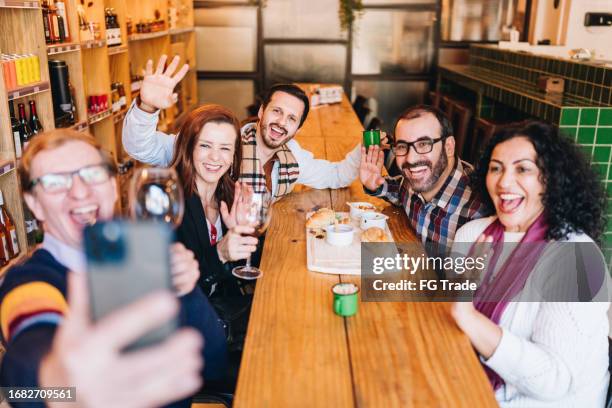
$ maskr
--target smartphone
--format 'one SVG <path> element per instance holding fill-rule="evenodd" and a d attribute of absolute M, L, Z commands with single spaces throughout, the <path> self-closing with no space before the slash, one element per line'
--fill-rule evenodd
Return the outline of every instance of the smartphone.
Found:
<path fill-rule="evenodd" d="M 114 221 L 100 222 L 88 227 L 84 230 L 84 246 L 87 262 L 87 272 L 92 320 L 97 321 L 112 312 L 134 302 L 150 293 L 162 290 L 173 291 L 171 277 L 169 249 L 173 239 L 173 232 L 167 223 L 139 221 L 135 222 L 115 220 Z M 147 333 L 124 350 L 128 351 L 146 347 L 162 341 L 172 334 L 178 327 L 177 317 L 165 322 L 160 322 L 160 326 Z"/>

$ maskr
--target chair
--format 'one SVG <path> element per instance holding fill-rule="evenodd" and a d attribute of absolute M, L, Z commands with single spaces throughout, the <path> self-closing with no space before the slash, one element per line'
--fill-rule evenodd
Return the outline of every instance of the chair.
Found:
<path fill-rule="evenodd" d="M 441 109 L 453 126 L 455 142 L 455 150 L 458 156 L 463 159 L 467 160 L 464 150 L 468 133 L 468 130 L 472 116 L 472 111 L 464 102 L 454 99 L 447 95 L 443 95 L 440 97 L 441 103 Z"/>
<path fill-rule="evenodd" d="M 473 137 L 468 151 L 467 159 L 472 162 L 476 162 L 480 157 L 480 152 L 488 143 L 493 136 L 500 128 L 503 124 L 489 119 L 477 118 L 475 121 Z"/>
<path fill-rule="evenodd" d="M 439 108 L 440 106 L 440 93 L 439 93 L 435 91 L 430 91 L 429 94 L 429 100 L 432 107 Z"/>
<path fill-rule="evenodd" d="M 365 97 L 361 95 L 357 95 L 352 105 L 353 109 L 359 120 L 363 124 L 365 124 L 366 117 L 370 111 L 368 105 L 368 101 Z"/>
<path fill-rule="evenodd" d="M 446 116 L 449 120 L 450 121 L 452 117 L 453 109 L 452 99 L 450 96 L 444 95 L 440 95 L 439 106 L 438 108 L 444 112 Z"/>

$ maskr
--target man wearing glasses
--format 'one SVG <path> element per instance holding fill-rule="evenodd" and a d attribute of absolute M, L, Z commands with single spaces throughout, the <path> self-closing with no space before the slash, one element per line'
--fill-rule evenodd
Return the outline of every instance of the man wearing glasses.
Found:
<path fill-rule="evenodd" d="M 371 146 L 367 152 L 362 148 L 360 168 L 360 179 L 368 194 L 382 198 L 394 204 L 403 206 L 414 229 L 424 244 L 430 256 L 446 256 L 450 250 L 456 230 L 468 221 L 482 217 L 484 208 L 470 187 L 468 175 L 472 167 L 458 158 L 456 153 L 452 127 L 444 113 L 437 109 L 426 105 L 420 105 L 408 109 L 400 115 L 395 128 L 395 143 L 392 148 L 397 165 L 402 174 L 396 177 L 382 177 L 382 170 L 384 159 L 383 151 L 377 146 Z"/>
<path fill-rule="evenodd" d="M 44 223 L 45 235 L 42 245 L 23 263 L 9 270 L 0 289 L 0 339 L 6 349 L 0 370 L 0 385 L 16 387 L 76 387 L 78 402 L 84 406 L 157 406 L 183 399 L 177 406 L 190 406 L 190 400 L 184 398 L 194 394 L 202 384 L 202 336 L 206 339 L 204 376 L 208 379 L 223 377 L 226 363 L 225 335 L 220 320 L 197 285 L 199 269 L 192 253 L 177 243 L 171 249 L 171 268 L 175 293 L 161 293 L 145 298 L 107 316 L 94 324 L 90 321 L 86 286 L 84 282 L 85 256 L 81 248 L 83 226 L 112 218 L 117 197 L 117 187 L 110 161 L 92 137 L 75 131 L 63 129 L 41 134 L 31 141 L 21 160 L 19 174 L 25 200 L 37 219 Z M 125 354 L 123 349 L 141 336 L 178 313 L 182 328 L 160 344 Z"/>

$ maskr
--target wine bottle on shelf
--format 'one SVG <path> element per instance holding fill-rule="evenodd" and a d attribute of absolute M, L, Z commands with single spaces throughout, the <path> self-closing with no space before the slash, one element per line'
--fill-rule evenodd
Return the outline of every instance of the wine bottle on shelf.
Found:
<path fill-rule="evenodd" d="M 67 18 L 66 6 L 64 1 L 62 0 L 58 0 L 54 2 L 57 9 L 58 16 L 61 16 L 63 22 L 63 26 L 64 36 L 65 41 L 70 41 L 70 35 Z"/>
<path fill-rule="evenodd" d="M 35 101 L 31 100 L 30 102 L 29 100 L 30 114 L 29 124 L 30 130 L 31 130 L 33 135 L 35 135 L 43 132 L 44 130 L 37 114 L 36 105 Z"/>
<path fill-rule="evenodd" d="M 42 11 L 44 31 L 46 44 L 50 44 L 53 43 L 53 39 L 51 35 L 50 21 L 49 10 L 49 6 L 47 0 L 43 0 L 42 5 Z"/>
<path fill-rule="evenodd" d="M 18 256 L 20 251 L 17 236 L 16 228 L 12 218 L 10 214 L 5 205 L 3 195 L 0 189 L 0 223 L 2 224 L 1 228 L 2 228 L 5 234 L 6 239 L 9 258 L 14 258 Z"/>
<path fill-rule="evenodd" d="M 1 227 L 0 230 L 0 266 L 4 266 L 5 265 L 9 262 L 10 258 L 8 250 L 7 241 L 6 236 L 4 231 Z"/>
<path fill-rule="evenodd" d="M 20 123 L 15 116 L 13 101 L 9 101 L 10 118 L 13 137 L 14 141 L 15 155 L 17 159 L 20 159 L 22 154 L 21 144 L 21 140 Z"/>
<path fill-rule="evenodd" d="M 58 18 L 57 9 L 54 4 L 49 7 L 49 8 L 51 19 L 52 24 L 53 40 L 54 43 L 59 43 L 63 41 L 61 36 L 61 32 L 60 27 L 60 23 Z"/>
<path fill-rule="evenodd" d="M 38 237 L 41 233 L 40 228 L 39 230 L 38 222 L 34 216 L 25 202 L 23 204 L 25 226 L 26 228 L 26 237 L 28 248 L 33 248 L 38 242 Z"/>
<path fill-rule="evenodd" d="M 56 15 L 58 27 L 58 40 L 61 44 L 62 43 L 66 42 L 66 37 L 64 21 L 62 16 L 58 11 L 56 7 Z"/>
<path fill-rule="evenodd" d="M 24 151 L 32 136 L 32 132 L 30 128 L 26 119 L 25 107 L 23 103 L 18 103 L 19 114 L 20 132 L 22 148 Z"/>

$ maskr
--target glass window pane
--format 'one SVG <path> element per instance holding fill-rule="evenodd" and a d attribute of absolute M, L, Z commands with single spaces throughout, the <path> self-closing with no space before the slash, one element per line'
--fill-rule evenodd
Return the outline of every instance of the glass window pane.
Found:
<path fill-rule="evenodd" d="M 434 52 L 435 13 L 428 11 L 401 11 L 379 10 L 366 10 L 357 22 L 353 40 L 352 69 L 354 74 L 402 74 L 425 73 L 430 71 Z"/>
<path fill-rule="evenodd" d="M 257 12 L 255 7 L 222 7 L 218 8 L 195 9 L 197 69 L 201 71 L 256 71 L 257 21 Z"/>
<path fill-rule="evenodd" d="M 502 39 L 502 32 L 507 30 L 512 25 L 522 32 L 524 28 L 525 10 L 525 0 L 442 0 L 441 39 L 445 41 L 497 41 Z"/>
<path fill-rule="evenodd" d="M 289 44 L 285 45 L 266 45 L 264 51 L 266 87 L 278 82 L 311 82 L 343 84 L 345 75 L 346 57 L 346 47 L 342 45 L 330 45 L 310 44 L 302 45 Z"/>
<path fill-rule="evenodd" d="M 382 121 L 381 129 L 391 133 L 397 117 L 406 109 L 411 106 L 418 104 L 423 103 L 429 84 L 423 81 L 367 81 L 353 81 L 352 94 L 353 101 L 358 94 L 369 100 L 367 106 L 371 111 L 366 118 L 365 127 L 376 117 Z"/>
<path fill-rule="evenodd" d="M 198 95 L 200 104 L 209 103 L 214 103 L 222 105 L 232 110 L 241 121 L 247 118 L 247 107 L 254 102 L 255 93 L 253 80 L 198 80 Z"/>
<path fill-rule="evenodd" d="M 287 0 L 283 1 L 270 0 L 263 9 L 263 38 L 304 38 L 327 39 L 343 39 L 347 38 L 347 33 L 341 31 L 338 14 L 339 0 Z"/>

